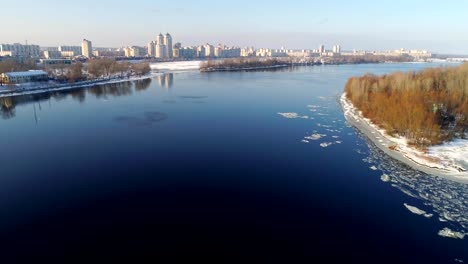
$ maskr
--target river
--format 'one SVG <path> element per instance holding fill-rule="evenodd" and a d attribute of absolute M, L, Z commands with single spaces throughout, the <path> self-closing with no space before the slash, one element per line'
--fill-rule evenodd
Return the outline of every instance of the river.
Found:
<path fill-rule="evenodd" d="M 323 256 L 330 262 L 343 259 L 379 263 L 387 262 L 404 263 L 455 263 L 468 260 L 468 240 L 443 237 L 437 233 L 445 228 L 463 233 L 468 231 L 468 191 L 466 185 L 416 171 L 388 157 L 345 121 L 338 100 L 347 78 L 368 73 L 382 74 L 397 71 L 417 70 L 437 64 L 396 64 L 337 65 L 300 67 L 273 71 L 202 73 L 191 71 L 171 73 L 145 80 L 57 92 L 1 98 L 0 145 L 4 151 L 0 160 L 0 252 L 6 263 L 43 259 L 65 263 L 80 260 L 127 260 L 135 263 L 139 260 L 215 260 L 219 262 L 264 262 L 309 263 Z M 426 216 L 417 214 L 413 207 L 426 212 Z"/>

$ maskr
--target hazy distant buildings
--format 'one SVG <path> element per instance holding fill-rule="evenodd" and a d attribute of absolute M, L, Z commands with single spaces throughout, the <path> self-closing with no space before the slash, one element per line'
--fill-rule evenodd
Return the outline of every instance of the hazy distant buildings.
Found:
<path fill-rule="evenodd" d="M 197 54 L 197 49 L 192 47 L 184 47 L 179 49 L 179 58 L 189 59 L 193 59 L 199 56 Z"/>
<path fill-rule="evenodd" d="M 242 49 L 241 48 L 240 56 L 243 57 L 252 57 L 256 55 L 255 52 L 255 51 L 254 47 L 247 47 Z"/>
<path fill-rule="evenodd" d="M 215 57 L 215 48 L 214 46 L 207 43 L 207 44 L 204 45 L 205 53 L 205 57 Z"/>
<path fill-rule="evenodd" d="M 341 46 L 340 45 L 337 45 L 333 46 L 333 51 L 332 49 L 333 53 L 340 54 L 341 52 Z"/>
<path fill-rule="evenodd" d="M 325 52 L 325 47 L 322 43 L 320 46 L 319 44 L 318 53 L 320 53 L 321 54 Z"/>
<path fill-rule="evenodd" d="M 133 47 L 128 47 L 124 49 L 125 57 L 142 57 L 146 55 L 147 51 L 145 48 L 136 46 L 131 46 Z"/>
<path fill-rule="evenodd" d="M 77 56 L 82 55 L 82 47 L 78 46 L 70 46 L 62 45 L 58 47 L 58 51 L 61 53 L 61 57 L 73 58 L 73 57 Z"/>
<path fill-rule="evenodd" d="M 83 38 L 82 45 L 82 55 L 88 58 L 91 58 L 93 54 L 92 53 L 92 42 L 88 40 L 84 39 Z"/>
<path fill-rule="evenodd" d="M 0 56 L 12 56 L 31 57 L 40 57 L 41 53 L 39 45 L 25 45 L 17 43 L 13 43 L 15 44 L 0 44 Z"/>
<path fill-rule="evenodd" d="M 46 58 L 47 59 L 52 59 L 61 58 L 62 56 L 61 57 L 61 52 L 57 50 L 46 50 L 42 52 L 42 57 Z"/>
<path fill-rule="evenodd" d="M 147 46 L 147 53 L 146 51 L 147 56 L 162 59 L 166 59 L 173 58 L 174 56 L 174 50 L 172 42 L 173 42 L 172 37 L 168 32 L 164 35 L 162 35 L 161 33 L 157 36 L 155 41 L 151 41 Z"/>
<path fill-rule="evenodd" d="M 150 57 L 155 57 L 156 55 L 156 42 L 154 41 L 150 41 L 152 42 L 148 43 L 147 48 L 147 55 Z"/>

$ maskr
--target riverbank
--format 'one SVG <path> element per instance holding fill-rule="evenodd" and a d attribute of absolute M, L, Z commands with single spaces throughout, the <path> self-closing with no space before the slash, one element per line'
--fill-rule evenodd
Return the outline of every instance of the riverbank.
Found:
<path fill-rule="evenodd" d="M 8 97 L 24 95 L 36 94 L 48 92 L 60 91 L 72 89 L 85 88 L 92 87 L 98 85 L 110 84 L 148 79 L 158 75 L 157 73 L 150 73 L 145 75 L 139 76 L 132 76 L 128 78 L 125 77 L 121 78 L 105 79 L 89 81 L 78 82 L 71 84 L 67 84 L 48 86 L 28 88 L 22 88 L 11 90 L 0 90 L 0 98 L 4 97 Z"/>
<path fill-rule="evenodd" d="M 344 93 L 340 98 L 340 102 L 346 119 L 349 124 L 355 127 L 362 133 L 368 137 L 377 147 L 393 158 L 402 162 L 417 170 L 433 175 L 443 177 L 455 181 L 468 184 L 468 169 L 465 163 L 468 161 L 468 140 L 462 140 L 445 144 L 438 146 L 429 147 L 428 151 L 424 152 L 408 145 L 404 138 L 397 138 L 386 134 L 385 131 L 379 128 L 361 115 L 360 111 L 353 106 L 351 102 L 347 99 Z"/>

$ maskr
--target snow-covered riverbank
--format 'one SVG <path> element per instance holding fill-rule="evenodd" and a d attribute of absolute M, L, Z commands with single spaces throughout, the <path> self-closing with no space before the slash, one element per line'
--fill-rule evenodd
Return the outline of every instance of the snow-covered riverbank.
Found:
<path fill-rule="evenodd" d="M 92 87 L 92 86 L 109 84 L 141 80 L 148 79 L 161 74 L 153 72 L 142 76 L 132 76 L 128 78 L 122 78 L 106 79 L 84 82 L 79 82 L 71 84 L 58 85 L 54 86 L 36 87 L 32 86 L 29 88 L 24 88 L 12 90 L 0 90 L 0 97 L 7 97 L 24 95 L 44 93 L 45 92 L 59 91 L 72 89 Z"/>
<path fill-rule="evenodd" d="M 349 124 L 354 126 L 361 132 L 367 136 L 373 143 L 387 154 L 396 159 L 416 169 L 432 175 L 440 176 L 463 183 L 468 183 L 468 140 L 464 140 L 460 139 L 445 143 L 441 145 L 429 147 L 427 152 L 421 151 L 413 147 L 409 146 L 406 139 L 401 137 L 397 138 L 391 136 L 374 124 L 368 119 L 364 118 L 359 110 L 354 107 L 351 102 L 347 99 L 344 93 L 340 99 L 344 114 Z"/>

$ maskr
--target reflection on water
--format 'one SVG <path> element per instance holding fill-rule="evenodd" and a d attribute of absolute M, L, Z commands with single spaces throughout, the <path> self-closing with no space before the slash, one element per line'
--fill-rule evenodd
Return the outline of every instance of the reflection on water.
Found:
<path fill-rule="evenodd" d="M 3 119 L 9 119 L 14 117 L 15 115 L 15 106 L 14 102 L 11 97 L 6 97 L 4 98 L 0 98 L 0 102 L 1 108 L 0 106 L 1 115 Z"/>
<path fill-rule="evenodd" d="M 30 102 L 38 103 L 39 111 L 41 101 L 50 101 L 51 97 L 57 101 L 60 101 L 70 97 L 81 103 L 85 102 L 87 96 L 93 96 L 96 98 L 105 98 L 109 96 L 119 97 L 132 95 L 135 92 L 146 90 L 150 87 L 152 80 L 150 77 L 149 79 L 139 80 L 131 82 L 125 82 L 100 85 L 88 88 L 79 88 L 67 90 L 47 92 L 38 94 L 26 95 L 0 98 L 0 105 L 1 117 L 4 119 L 9 119 L 15 117 L 15 107 L 18 105 L 32 103 Z"/>
<path fill-rule="evenodd" d="M 174 78 L 173 73 L 165 73 L 167 74 L 160 75 L 156 77 L 158 81 L 159 86 L 163 88 L 169 89 L 172 88 L 174 80 Z"/>

